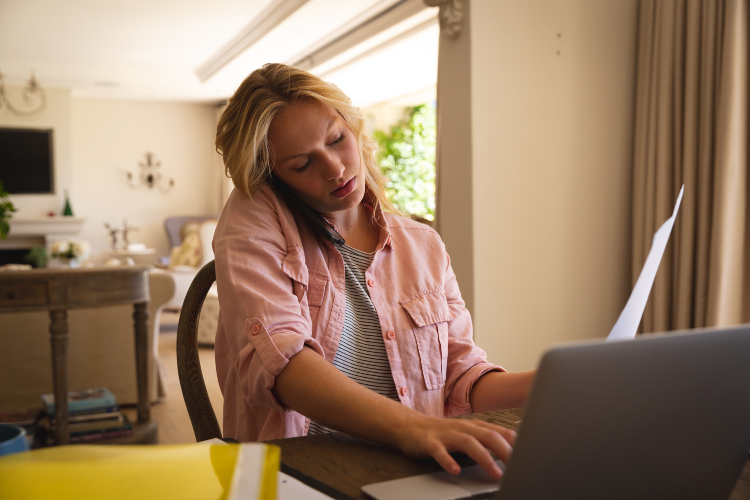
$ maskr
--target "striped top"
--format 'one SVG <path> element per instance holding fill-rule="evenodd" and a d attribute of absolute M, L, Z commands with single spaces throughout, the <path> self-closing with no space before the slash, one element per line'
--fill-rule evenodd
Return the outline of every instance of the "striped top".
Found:
<path fill-rule="evenodd" d="M 345 270 L 345 316 L 343 329 L 336 354 L 333 361 L 333 365 L 354 381 L 371 390 L 394 400 L 399 401 L 391 370 L 377 313 L 369 295 L 366 283 L 365 273 L 373 261 L 375 253 L 366 253 L 345 245 L 336 245 L 343 257 Z M 311 420 L 309 435 L 333 432 L 329 428 Z"/>

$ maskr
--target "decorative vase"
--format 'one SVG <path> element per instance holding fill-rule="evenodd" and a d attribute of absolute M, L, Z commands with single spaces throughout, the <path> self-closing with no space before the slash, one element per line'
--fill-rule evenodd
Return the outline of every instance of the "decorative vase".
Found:
<path fill-rule="evenodd" d="M 69 199 L 68 191 L 66 189 L 65 191 L 65 203 L 62 215 L 65 216 L 73 216 L 73 213 L 71 205 Z"/>
<path fill-rule="evenodd" d="M 78 268 L 81 266 L 81 262 L 82 262 L 80 257 L 75 257 L 70 259 L 66 259 L 66 267 L 73 269 L 74 268 Z"/>
<path fill-rule="evenodd" d="M 82 259 L 79 257 L 70 258 L 58 257 L 54 257 L 50 259 L 48 264 L 48 268 L 64 269 L 68 268 L 73 269 L 81 267 Z"/>

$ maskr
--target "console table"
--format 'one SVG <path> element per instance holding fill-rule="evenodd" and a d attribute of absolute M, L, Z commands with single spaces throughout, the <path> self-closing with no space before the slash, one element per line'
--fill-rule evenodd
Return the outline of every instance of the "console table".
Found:
<path fill-rule="evenodd" d="M 127 442 L 156 442 L 156 423 L 150 420 L 150 405 L 147 387 L 148 324 L 149 276 L 148 267 L 119 267 L 115 268 L 69 269 L 38 269 L 23 271 L 0 271 L 0 313 L 9 312 L 43 310 L 49 311 L 51 340 L 54 396 L 56 402 L 67 401 L 68 383 L 68 334 L 67 313 L 69 309 L 108 306 L 130 303 L 134 304 L 134 324 L 138 404 L 138 416 L 133 435 Z M 55 438 L 57 444 L 69 443 L 68 416 L 68 404 L 55 404 L 56 427 Z"/>
<path fill-rule="evenodd" d="M 139 250 L 130 250 L 126 249 L 116 250 L 109 250 L 104 253 L 105 256 L 119 259 L 132 258 L 136 265 L 151 265 L 155 263 L 156 259 L 156 250 L 153 248 L 144 248 Z"/>

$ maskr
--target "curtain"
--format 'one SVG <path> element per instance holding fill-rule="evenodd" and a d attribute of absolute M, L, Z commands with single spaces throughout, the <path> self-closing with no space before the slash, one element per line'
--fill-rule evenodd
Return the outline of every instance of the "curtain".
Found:
<path fill-rule="evenodd" d="M 637 279 L 651 245 L 654 232 L 670 215 L 681 186 L 685 184 L 685 193 L 670 242 L 659 270 L 643 319 L 642 330 L 646 332 L 730 325 L 748 321 L 750 263 L 749 258 L 748 175 L 748 0 L 641 0 L 639 14 L 633 192 L 633 283 Z"/>

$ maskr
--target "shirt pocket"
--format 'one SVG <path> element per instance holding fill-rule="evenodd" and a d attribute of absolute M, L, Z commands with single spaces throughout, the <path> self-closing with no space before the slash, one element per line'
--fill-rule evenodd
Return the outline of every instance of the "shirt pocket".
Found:
<path fill-rule="evenodd" d="M 286 255 L 282 262 L 282 272 L 292 280 L 292 290 L 298 301 L 302 302 L 303 297 L 308 289 L 309 278 L 307 266 L 304 263 L 304 258 L 301 250 L 295 248 Z"/>
<path fill-rule="evenodd" d="M 453 319 L 443 289 L 439 288 L 412 297 L 399 302 L 411 319 L 425 385 L 428 390 L 438 389 L 445 385 L 447 364 L 447 351 L 448 345 L 447 322 Z"/>
<path fill-rule="evenodd" d="M 311 320 L 314 324 L 317 315 L 322 304 L 325 292 L 326 285 L 329 279 L 327 274 L 322 272 L 311 269 L 308 269 L 309 276 L 308 287 L 308 304 Z"/>
<path fill-rule="evenodd" d="M 282 272 L 292 280 L 293 292 L 301 304 L 304 295 L 307 294 L 308 307 L 311 321 L 314 322 L 324 299 L 326 285 L 329 280 L 328 274 L 323 272 L 308 268 L 304 261 L 302 250 L 296 249 L 287 254 L 282 263 Z"/>

